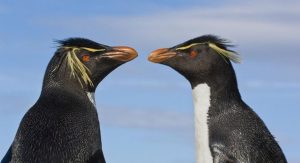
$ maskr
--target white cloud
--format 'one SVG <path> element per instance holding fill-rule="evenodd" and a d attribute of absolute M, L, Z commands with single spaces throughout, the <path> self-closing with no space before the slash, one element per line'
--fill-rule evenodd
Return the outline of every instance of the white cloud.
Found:
<path fill-rule="evenodd" d="M 187 81 L 182 82 L 180 81 L 174 81 L 170 83 L 171 82 L 164 81 L 157 79 L 148 79 L 142 80 L 135 78 L 137 79 L 128 78 L 130 79 L 122 80 L 110 80 L 106 85 L 113 87 L 114 87 L 117 85 L 119 87 L 134 87 L 145 88 L 149 88 L 154 89 L 152 88 L 163 90 L 179 89 L 183 89 L 190 88 L 189 83 L 188 85 Z"/>
<path fill-rule="evenodd" d="M 111 107 L 102 107 L 106 109 L 101 109 L 100 119 L 101 123 L 112 126 L 124 127 L 139 128 L 157 129 L 172 130 L 187 130 L 185 129 L 191 130 L 193 125 L 193 115 L 191 114 L 172 111 L 173 112 L 167 111 L 163 111 L 155 109 L 154 110 L 138 109 L 115 108 Z"/>
<path fill-rule="evenodd" d="M 279 89 L 283 88 L 286 89 L 300 89 L 300 84 L 298 82 L 294 82 L 288 81 L 289 82 L 277 81 L 272 81 L 256 80 L 250 80 L 252 81 L 248 81 L 244 84 L 248 87 L 253 88 L 266 88 Z"/>
<path fill-rule="evenodd" d="M 299 2 L 289 3 L 291 2 L 275 1 L 268 2 L 258 1 L 255 2 L 253 1 L 249 2 L 236 2 L 233 4 L 229 4 L 222 6 L 211 8 L 213 7 L 207 8 L 205 8 L 201 10 L 201 15 L 206 15 L 210 16 L 213 15 L 218 16 L 222 15 L 228 16 L 226 15 L 233 16 L 252 16 L 256 17 L 258 16 L 267 17 L 271 14 L 275 15 L 279 14 L 290 15 L 295 15 L 299 16 L 300 15 L 300 11 Z"/>
<path fill-rule="evenodd" d="M 60 19 L 47 19 L 41 23 L 51 27 L 55 27 L 78 31 L 89 31 L 93 32 L 98 31 L 106 35 L 108 30 L 110 35 L 117 38 L 121 38 L 125 37 L 135 41 L 136 44 L 150 47 L 148 45 L 159 46 L 156 44 L 169 43 L 164 45 L 171 45 L 199 35 L 211 33 L 223 36 L 239 42 L 244 41 L 248 43 L 253 43 L 262 42 L 266 43 L 299 42 L 299 37 L 300 33 L 299 29 L 300 25 L 300 3 L 294 4 L 283 4 L 279 0 L 271 3 L 263 2 L 236 4 L 229 4 L 225 6 L 213 7 L 207 7 L 195 6 L 188 9 L 163 9 L 159 10 L 155 13 L 146 15 L 114 16 L 105 16 L 77 17 Z"/>
<path fill-rule="evenodd" d="M 292 158 L 288 160 L 290 161 L 288 162 L 293 163 L 299 163 L 300 162 L 300 158 L 298 157 L 293 158 L 295 157 Z"/>

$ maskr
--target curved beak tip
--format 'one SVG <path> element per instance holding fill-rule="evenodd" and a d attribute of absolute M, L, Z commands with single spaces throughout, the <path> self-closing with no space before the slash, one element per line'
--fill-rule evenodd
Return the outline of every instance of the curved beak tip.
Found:
<path fill-rule="evenodd" d="M 151 52 L 147 59 L 149 59 L 147 60 L 152 62 L 154 57 L 154 56 L 152 52 Z"/>
<path fill-rule="evenodd" d="M 147 59 L 149 60 L 147 61 L 152 61 L 152 59 L 151 54 L 150 54 Z"/>
<path fill-rule="evenodd" d="M 156 59 L 155 55 L 152 55 L 152 52 L 148 57 L 148 61 L 155 63 L 159 63 L 158 62 Z"/>
<path fill-rule="evenodd" d="M 177 54 L 174 52 L 170 52 L 168 48 L 162 48 L 160 49 L 159 49 L 152 51 L 148 57 L 148 61 L 155 63 L 159 63 L 164 61 L 170 58 L 171 58 Z"/>
<path fill-rule="evenodd" d="M 133 48 L 125 46 L 115 46 L 117 47 L 113 47 L 113 50 L 116 52 L 112 52 L 116 55 L 112 55 L 112 57 L 118 60 L 123 61 L 125 62 L 130 61 L 137 57 L 138 55 L 137 51 Z"/>

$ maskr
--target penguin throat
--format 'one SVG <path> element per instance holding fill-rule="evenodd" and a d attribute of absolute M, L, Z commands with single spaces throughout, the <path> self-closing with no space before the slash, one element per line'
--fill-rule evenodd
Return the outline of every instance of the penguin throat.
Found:
<path fill-rule="evenodd" d="M 94 94 L 96 93 L 92 92 L 86 92 L 87 94 L 87 96 L 92 104 L 96 107 L 95 99 L 95 95 Z"/>
<path fill-rule="evenodd" d="M 199 84 L 193 88 L 192 95 L 193 93 L 194 108 L 195 120 L 194 118 L 195 124 L 195 135 L 196 155 L 196 163 L 213 163 L 213 159 L 211 153 L 209 143 L 209 137 L 208 116 L 208 112 L 210 107 L 211 97 L 211 90 L 209 86 L 208 85 L 204 83 L 205 84 Z"/>

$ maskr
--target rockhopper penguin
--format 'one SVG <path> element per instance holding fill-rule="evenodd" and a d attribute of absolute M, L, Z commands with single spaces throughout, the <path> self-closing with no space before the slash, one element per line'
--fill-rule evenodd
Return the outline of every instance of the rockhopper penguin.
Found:
<path fill-rule="evenodd" d="M 191 83 L 194 105 L 195 120 L 196 154 L 196 163 L 283 163 L 287 162 L 281 149 L 263 122 L 253 110 L 246 104 L 242 100 L 238 88 L 235 73 L 232 65 L 230 61 L 239 62 L 239 58 L 236 52 L 228 49 L 231 46 L 227 40 L 211 35 L 206 35 L 190 40 L 170 48 L 159 49 L 152 52 L 148 58 L 152 62 L 169 66 L 185 77 Z"/>
<path fill-rule="evenodd" d="M 137 52 L 132 48 L 123 46 L 113 47 L 97 43 L 88 39 L 80 38 L 72 38 L 61 41 L 58 41 L 60 44 L 49 64 L 46 71 L 44 78 L 41 94 L 37 101 L 24 116 L 21 122 L 14 140 L 6 155 L 1 162 L 4 163 L 8 162 L 19 163 L 45 163 L 49 162 L 53 163 L 68 162 L 90 162 L 105 163 L 105 161 L 102 150 L 99 122 L 95 104 L 94 93 L 97 86 L 107 75 L 120 65 L 137 57 Z"/>

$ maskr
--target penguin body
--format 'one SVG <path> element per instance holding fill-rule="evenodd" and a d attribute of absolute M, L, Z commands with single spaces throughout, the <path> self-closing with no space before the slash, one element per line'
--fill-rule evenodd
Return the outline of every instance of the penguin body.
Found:
<path fill-rule="evenodd" d="M 246 104 L 242 101 L 238 88 L 235 73 L 230 61 L 238 62 L 239 58 L 235 52 L 227 49 L 229 46 L 227 41 L 212 35 L 206 35 L 188 41 L 170 48 L 159 49 L 151 53 L 148 59 L 153 62 L 166 65 L 174 69 L 186 78 L 190 83 L 192 88 L 195 114 L 196 162 L 199 163 L 235 163 L 239 162 L 248 163 L 260 162 L 265 163 L 283 163 L 287 162 L 281 149 L 263 122 L 255 112 Z"/>
<path fill-rule="evenodd" d="M 9 162 L 25 163 L 40 162 L 92 162 L 105 163 L 101 142 L 100 127 L 96 107 L 92 95 L 100 81 L 113 70 L 122 64 L 136 57 L 137 53 L 132 49 L 128 47 L 111 47 L 94 42 L 90 40 L 79 38 L 72 38 L 60 42 L 60 46 L 51 60 L 45 74 L 42 91 L 40 96 L 36 103 L 30 108 L 23 118 L 11 147 L 2 161 L 2 163 Z"/>

